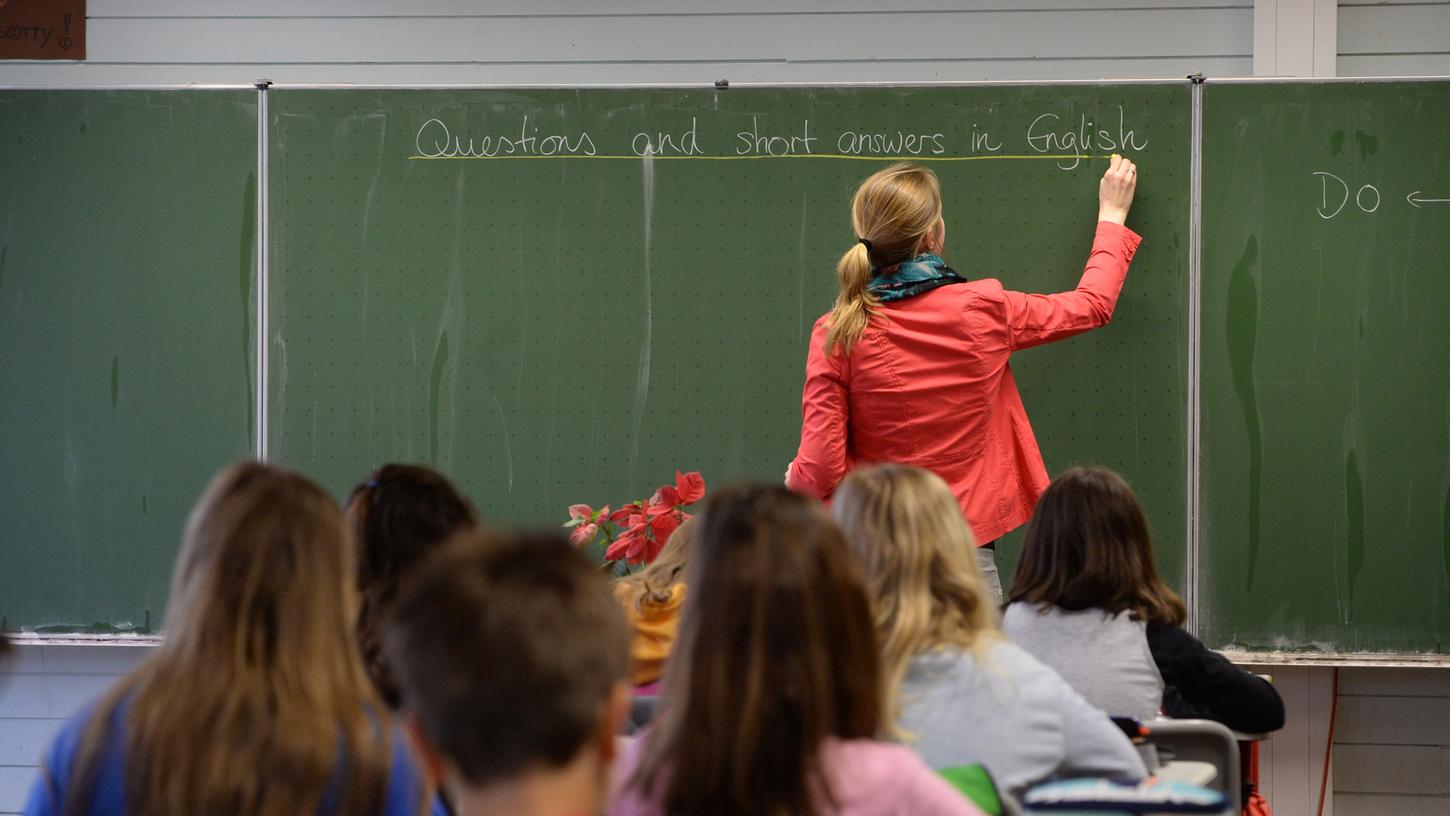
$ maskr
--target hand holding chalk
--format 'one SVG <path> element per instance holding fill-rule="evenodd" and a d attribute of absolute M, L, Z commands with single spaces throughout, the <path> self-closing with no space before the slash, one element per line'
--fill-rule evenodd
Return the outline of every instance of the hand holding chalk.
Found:
<path fill-rule="evenodd" d="M 1133 200 L 1136 184 L 1137 172 L 1135 164 L 1130 160 L 1116 153 L 1111 156 L 1110 166 L 1100 181 L 1099 197 L 1100 207 L 1098 219 L 1124 225 Z"/>

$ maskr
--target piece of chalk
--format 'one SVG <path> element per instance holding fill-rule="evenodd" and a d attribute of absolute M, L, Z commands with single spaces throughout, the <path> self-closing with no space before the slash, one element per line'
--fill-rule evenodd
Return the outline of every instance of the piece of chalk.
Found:
<path fill-rule="evenodd" d="M 1114 153 L 1111 156 L 1112 159 L 1118 159 L 1120 158 L 1120 154 Z"/>

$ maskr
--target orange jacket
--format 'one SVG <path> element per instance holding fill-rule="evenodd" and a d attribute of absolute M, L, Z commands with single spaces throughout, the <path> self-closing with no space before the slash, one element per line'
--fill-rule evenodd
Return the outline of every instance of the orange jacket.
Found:
<path fill-rule="evenodd" d="M 1005 290 L 995 278 L 944 286 L 917 296 L 883 304 L 848 358 L 823 352 L 829 314 L 815 323 L 807 365 L 800 448 L 786 475 L 791 489 L 828 499 L 847 472 L 857 465 L 889 462 L 910 464 L 937 472 L 953 490 L 979 542 L 990 542 L 1026 522 L 1049 478 L 1007 360 L 1013 351 L 1069 337 L 1110 321 L 1131 260 L 1142 238 L 1124 226 L 1100 221 L 1084 273 L 1075 291 L 1041 296 Z"/>

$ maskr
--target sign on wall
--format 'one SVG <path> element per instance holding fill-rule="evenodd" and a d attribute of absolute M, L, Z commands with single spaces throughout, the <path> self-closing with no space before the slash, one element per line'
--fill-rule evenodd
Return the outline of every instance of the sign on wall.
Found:
<path fill-rule="evenodd" d="M 85 60 L 86 0 L 0 0 L 0 59 L 46 59 Z"/>

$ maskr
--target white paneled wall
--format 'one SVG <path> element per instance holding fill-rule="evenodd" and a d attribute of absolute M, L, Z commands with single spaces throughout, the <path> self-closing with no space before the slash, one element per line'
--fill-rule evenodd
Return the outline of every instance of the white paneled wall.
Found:
<path fill-rule="evenodd" d="M 1350 0 L 1340 3 L 1338 19 L 1338 72 L 1340 76 L 1381 76 L 1450 75 L 1450 3 L 1445 0 Z"/>
<path fill-rule="evenodd" d="M 62 646 L 20 646 L 11 660 L 0 668 L 0 814 L 19 813 L 39 762 L 52 737 L 63 721 L 103 691 L 118 677 L 128 671 L 149 653 L 149 648 L 136 646 L 66 645 Z"/>
<path fill-rule="evenodd" d="M 90 0 L 86 63 L 0 63 L 0 84 L 250 83 L 264 77 L 279 82 L 584 84 L 736 81 L 833 82 L 1170 77 L 1196 72 L 1221 76 L 1251 72 L 1253 0 L 898 0 L 892 3 L 869 0 L 538 0 L 477 1 L 419 0 L 403 4 L 386 0 L 252 0 Z"/>

